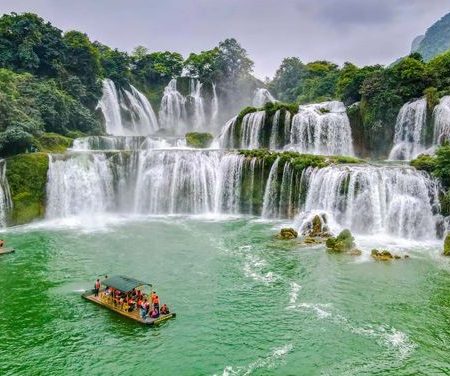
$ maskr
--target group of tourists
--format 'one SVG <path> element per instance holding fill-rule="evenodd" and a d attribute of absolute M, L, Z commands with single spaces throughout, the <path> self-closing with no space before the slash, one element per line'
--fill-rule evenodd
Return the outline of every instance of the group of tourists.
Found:
<path fill-rule="evenodd" d="M 170 313 L 166 304 L 163 304 L 160 308 L 160 303 L 159 298 L 155 291 L 152 291 L 150 295 L 145 294 L 143 291 L 133 288 L 130 292 L 126 293 L 108 286 L 107 286 L 102 295 L 111 300 L 113 305 L 121 308 L 129 312 L 139 310 L 140 317 L 144 319 L 148 317 L 153 318 L 157 318 L 161 315 L 166 315 Z M 98 278 L 95 283 L 94 294 L 98 298 L 101 286 L 100 280 Z"/>

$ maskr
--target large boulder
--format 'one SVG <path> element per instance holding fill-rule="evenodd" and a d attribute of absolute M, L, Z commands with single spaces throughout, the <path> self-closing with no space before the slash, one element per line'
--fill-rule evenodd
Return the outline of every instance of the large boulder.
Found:
<path fill-rule="evenodd" d="M 399 255 L 394 254 L 387 250 L 382 250 L 372 249 L 371 254 L 371 255 L 375 260 L 380 261 L 388 261 L 396 259 L 397 260 L 403 258 Z M 409 254 L 404 256 L 405 259 L 409 258 Z"/>
<path fill-rule="evenodd" d="M 297 231 L 292 228 L 282 228 L 280 232 L 277 236 L 278 239 L 286 240 L 290 240 L 294 239 L 298 237 L 298 235 Z"/>
<path fill-rule="evenodd" d="M 310 220 L 306 221 L 302 227 L 302 235 L 306 237 L 313 237 L 311 238 L 317 237 L 326 238 L 331 236 L 327 223 L 326 214 L 317 214 Z"/>
<path fill-rule="evenodd" d="M 331 237 L 327 239 L 326 244 L 327 248 L 332 252 L 339 253 L 351 252 L 355 248 L 354 239 L 351 233 L 348 229 L 344 229 L 337 237 Z"/>
<path fill-rule="evenodd" d="M 444 247 L 443 254 L 446 256 L 450 256 L 450 234 L 447 234 L 444 241 Z"/>

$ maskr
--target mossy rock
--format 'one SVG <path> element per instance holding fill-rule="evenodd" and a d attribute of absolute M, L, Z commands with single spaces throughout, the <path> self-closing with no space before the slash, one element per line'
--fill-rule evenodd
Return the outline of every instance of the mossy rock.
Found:
<path fill-rule="evenodd" d="M 73 139 L 69 137 L 63 136 L 59 134 L 53 133 L 44 133 L 40 136 L 35 138 L 34 142 L 34 146 L 36 147 L 38 151 L 42 152 L 51 153 L 63 153 L 73 144 Z"/>
<path fill-rule="evenodd" d="M 353 237 L 351 233 L 348 229 L 344 229 L 337 237 L 331 237 L 327 239 L 326 244 L 328 250 L 332 252 L 339 253 L 349 252 L 353 250 L 355 246 Z"/>
<path fill-rule="evenodd" d="M 443 254 L 446 256 L 450 256 L 450 234 L 447 234 L 445 239 L 444 242 L 444 249 Z"/>
<path fill-rule="evenodd" d="M 375 260 L 380 261 L 387 261 L 391 260 L 395 258 L 393 254 L 387 250 L 380 250 L 374 249 L 371 251 L 371 255 Z"/>
<path fill-rule="evenodd" d="M 191 147 L 198 148 L 206 148 L 210 146 L 213 140 L 213 136 L 209 133 L 190 132 L 185 135 L 186 139 L 186 144 Z"/>
<path fill-rule="evenodd" d="M 9 224 L 14 225 L 27 223 L 35 219 L 44 217 L 45 211 L 45 199 L 47 178 L 48 166 L 48 155 L 45 153 L 30 153 L 17 155 L 7 159 L 6 175 L 10 188 L 13 205 L 13 208 L 9 216 Z"/>
<path fill-rule="evenodd" d="M 277 236 L 278 239 L 285 240 L 290 240 L 294 239 L 298 237 L 298 235 L 297 231 L 292 228 L 282 228 L 280 232 Z"/>

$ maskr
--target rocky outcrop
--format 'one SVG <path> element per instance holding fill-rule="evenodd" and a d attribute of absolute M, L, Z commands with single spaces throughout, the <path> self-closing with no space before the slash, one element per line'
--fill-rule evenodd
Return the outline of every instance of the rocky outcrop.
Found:
<path fill-rule="evenodd" d="M 328 238 L 326 242 L 326 246 L 330 252 L 339 253 L 352 253 L 352 251 L 355 251 L 355 247 L 354 238 L 349 230 L 345 229 L 336 237 L 332 237 Z"/>
<path fill-rule="evenodd" d="M 447 234 L 445 239 L 444 242 L 444 246 L 443 255 L 446 256 L 450 256 L 450 234 Z"/>
<path fill-rule="evenodd" d="M 278 239 L 285 240 L 290 240 L 294 239 L 298 237 L 298 232 L 296 231 L 292 228 L 282 228 L 280 232 L 277 236 Z"/>
<path fill-rule="evenodd" d="M 390 251 L 386 250 L 380 250 L 374 249 L 371 251 L 371 255 L 375 260 L 380 261 L 388 261 L 396 259 L 402 259 L 401 255 L 392 254 Z M 406 258 L 404 259 L 410 258 L 408 257 L 410 256 L 406 255 L 402 258 Z"/>
<path fill-rule="evenodd" d="M 326 214 L 318 214 L 313 217 L 311 221 L 307 221 L 302 230 L 302 234 L 306 237 L 317 238 L 317 237 L 322 238 L 328 238 L 332 236 L 329 230 L 327 223 L 327 219 Z"/>

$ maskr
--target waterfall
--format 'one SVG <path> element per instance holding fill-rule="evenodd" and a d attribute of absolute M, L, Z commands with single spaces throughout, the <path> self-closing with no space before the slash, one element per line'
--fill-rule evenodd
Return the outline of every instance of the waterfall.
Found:
<path fill-rule="evenodd" d="M 217 139 L 216 140 L 215 145 L 221 148 L 230 148 L 232 149 L 237 147 L 240 145 L 236 145 L 234 139 L 236 132 L 236 130 L 237 116 L 235 116 L 226 123 L 221 133 Z"/>
<path fill-rule="evenodd" d="M 6 160 L 0 160 L 0 227 L 5 227 L 7 224 L 8 215 L 12 207 L 12 203 L 9 185 L 6 176 Z"/>
<path fill-rule="evenodd" d="M 278 157 L 273 164 L 271 168 L 265 190 L 263 203 L 262 216 L 265 218 L 269 218 L 278 217 L 279 215 L 278 211 L 279 207 L 278 169 L 280 157 Z"/>
<path fill-rule="evenodd" d="M 194 79 L 190 79 L 190 96 L 193 101 L 193 113 L 192 117 L 193 129 L 199 130 L 203 129 L 206 123 L 206 119 L 204 106 L 203 99 L 201 95 L 201 91 L 202 85 L 198 80 Z"/>
<path fill-rule="evenodd" d="M 170 130 L 178 134 L 183 134 L 186 130 L 186 118 L 185 99 L 177 90 L 177 83 L 176 79 L 172 79 L 166 87 L 165 87 L 160 107 L 159 116 L 161 127 L 165 129 Z"/>
<path fill-rule="evenodd" d="M 304 209 L 306 213 L 313 211 L 326 211 L 340 226 L 349 228 L 358 233 L 385 233 L 407 238 L 435 238 L 436 234 L 437 214 L 439 208 L 438 193 L 438 184 L 424 173 L 417 171 L 413 168 L 397 167 L 378 167 L 367 165 L 363 166 L 332 166 L 321 169 L 308 168 L 304 173 L 308 186 Z"/>
<path fill-rule="evenodd" d="M 394 145 L 390 153 L 389 158 L 391 160 L 411 160 L 425 150 L 424 141 L 424 134 L 426 122 L 426 115 L 427 103 L 425 97 L 418 100 L 404 104 L 400 110 L 396 120 L 394 140 Z"/>
<path fill-rule="evenodd" d="M 334 155 L 354 155 L 350 123 L 344 106 L 342 102 L 333 101 L 316 104 L 304 105 L 299 106 L 299 111 L 291 118 L 290 112 L 286 109 L 275 111 L 272 116 L 265 111 L 259 111 L 246 114 L 238 128 L 236 119 L 227 123 L 224 128 L 219 138 L 219 144 L 224 148 L 242 148 L 246 149 L 267 148 L 274 150 L 287 150 L 311 154 Z"/>
<path fill-rule="evenodd" d="M 445 141 L 450 140 L 450 96 L 445 96 L 440 99 L 439 104 L 434 108 L 432 117 L 433 117 L 434 128 L 433 143 L 435 145 L 441 145 Z"/>
<path fill-rule="evenodd" d="M 122 134 L 123 130 L 119 98 L 117 90 L 113 81 L 109 79 L 105 79 L 102 84 L 103 86 L 103 93 L 102 97 L 99 102 L 97 108 L 100 108 L 104 116 L 105 120 L 105 124 L 106 132 L 110 134 L 117 135 Z"/>
<path fill-rule="evenodd" d="M 252 103 L 253 106 L 258 108 L 264 106 L 264 104 L 269 102 L 273 102 L 277 101 L 275 99 L 267 89 L 263 88 L 259 88 L 255 90 L 254 97 Z"/>
<path fill-rule="evenodd" d="M 335 101 L 330 101 L 317 104 L 300 105 L 298 113 L 293 116 L 290 132 L 290 142 L 286 149 L 304 153 L 328 155 L 353 155 L 353 150 L 350 123 L 343 103 Z"/>
<path fill-rule="evenodd" d="M 279 129 L 280 115 L 281 111 L 277 110 L 274 115 L 273 117 L 272 124 L 272 129 L 270 139 L 270 144 L 269 146 L 271 150 L 275 150 L 279 149 L 278 146 L 278 137 Z"/>
<path fill-rule="evenodd" d="M 245 115 L 242 120 L 241 131 L 242 134 L 241 139 L 241 143 L 240 147 L 247 149 L 256 149 L 260 147 L 261 131 L 265 121 L 265 111 L 259 111 L 251 113 Z"/>
<path fill-rule="evenodd" d="M 220 213 L 230 213 L 235 214 L 240 213 L 241 196 L 242 178 L 245 156 L 232 154 L 230 155 L 225 155 L 220 164 L 215 201 L 215 212 Z"/>
<path fill-rule="evenodd" d="M 113 174 L 110 168 L 105 154 L 88 154 L 85 153 L 63 158 L 57 155 L 49 155 L 49 165 L 47 189 L 47 209 L 46 214 L 47 218 L 55 218 L 81 214 L 83 215 L 101 212 L 105 212 L 114 208 Z"/>
<path fill-rule="evenodd" d="M 211 122 L 215 129 L 218 123 L 219 109 L 219 103 L 215 83 L 212 83 L 212 87 L 213 97 L 211 101 Z"/>
<path fill-rule="evenodd" d="M 106 132 L 111 135 L 121 136 L 130 135 L 149 135 L 158 130 L 159 126 L 153 110 L 147 98 L 134 87 L 130 85 L 131 92 L 125 89 L 118 89 L 112 80 L 106 78 L 103 82 L 103 95 L 99 102 L 97 107 L 102 111 L 105 121 Z"/>
<path fill-rule="evenodd" d="M 186 146 L 185 138 L 178 138 L 174 137 L 170 138 L 161 138 L 138 136 L 89 136 L 75 139 L 71 150 L 78 151 L 107 150 L 130 150 L 165 149 L 175 147 L 182 147 Z"/>

